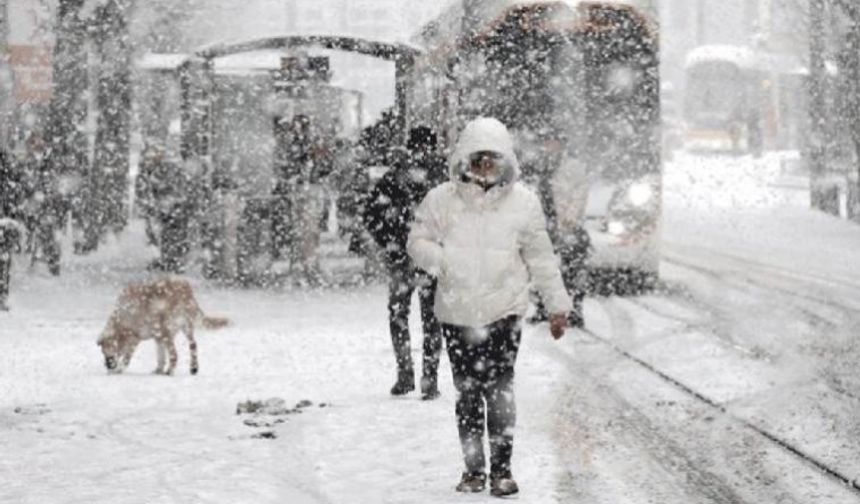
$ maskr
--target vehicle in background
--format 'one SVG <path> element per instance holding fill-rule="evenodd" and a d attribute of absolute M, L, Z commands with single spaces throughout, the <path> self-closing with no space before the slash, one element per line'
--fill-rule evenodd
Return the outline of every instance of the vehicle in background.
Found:
<path fill-rule="evenodd" d="M 657 25 L 649 10 L 632 2 L 565 2 L 497 0 L 481 3 L 467 14 L 459 1 L 422 29 L 416 41 L 427 50 L 417 61 L 410 91 L 410 121 L 432 124 L 450 144 L 466 121 L 478 115 L 494 116 L 505 122 L 516 137 L 527 178 L 549 176 L 566 161 L 584 163 L 587 168 L 588 201 L 566 206 L 569 215 L 558 215 L 559 220 L 583 222 L 594 248 L 588 262 L 591 278 L 600 290 L 625 291 L 651 287 L 658 278 L 662 180 L 661 173 L 660 89 Z M 554 191 L 568 181 L 553 177 Z"/>
<path fill-rule="evenodd" d="M 704 152 L 725 152 L 760 155 L 765 149 L 801 149 L 806 95 L 804 91 L 805 77 L 809 72 L 790 56 L 757 51 L 748 47 L 728 45 L 707 45 L 695 48 L 687 56 L 685 64 L 686 83 L 683 112 L 684 122 L 684 146 L 686 150 Z"/>

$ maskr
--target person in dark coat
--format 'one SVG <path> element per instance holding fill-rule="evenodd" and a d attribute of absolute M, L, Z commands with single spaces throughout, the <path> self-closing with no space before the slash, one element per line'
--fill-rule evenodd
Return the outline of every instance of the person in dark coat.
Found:
<path fill-rule="evenodd" d="M 375 242 L 365 228 L 363 218 L 365 205 L 373 184 L 367 157 L 367 150 L 359 143 L 354 146 L 342 145 L 334 157 L 333 171 L 330 182 L 336 194 L 336 208 L 339 236 L 348 243 L 348 251 L 365 260 L 361 276 L 364 281 L 382 277 L 383 270 Z"/>
<path fill-rule="evenodd" d="M 143 210 L 151 221 L 151 238 L 158 243 L 160 250 L 160 257 L 150 265 L 150 269 L 180 273 L 184 271 L 186 259 L 190 249 L 189 234 L 190 219 L 193 213 L 193 204 L 189 198 L 191 182 L 185 170 L 177 164 L 167 159 L 165 151 L 159 147 L 152 147 L 143 160 L 136 184 L 139 191 L 137 195 Z"/>
<path fill-rule="evenodd" d="M 23 213 L 22 205 L 24 198 L 25 185 L 23 177 L 13 164 L 11 157 L 4 150 L 0 150 L 0 311 L 7 311 L 12 259 L 13 252 L 20 246 L 20 240 L 24 227 L 22 223 Z"/>
<path fill-rule="evenodd" d="M 276 186 L 274 192 L 276 199 L 273 218 L 274 256 L 279 258 L 282 248 L 290 250 L 291 269 L 298 268 L 302 282 L 311 285 L 321 284 L 322 276 L 318 253 L 321 231 L 320 226 L 325 204 L 325 191 L 324 184 L 331 171 L 332 161 L 328 146 L 317 125 L 309 116 L 298 114 L 286 123 L 284 118 L 277 119 L 275 163 Z"/>
<path fill-rule="evenodd" d="M 542 135 L 542 145 L 538 159 L 531 159 L 523 163 L 523 180 L 536 189 L 547 224 L 547 229 L 556 255 L 560 258 L 562 278 L 566 289 L 573 301 L 573 308 L 568 315 L 569 327 L 580 328 L 584 327 L 583 303 L 588 281 L 586 261 L 590 253 L 591 245 L 589 235 L 582 224 L 588 192 L 587 172 L 581 162 L 570 156 L 564 147 L 566 140 L 564 136 L 550 131 Z M 537 298 L 536 311 L 528 321 L 534 323 L 549 321 L 549 315 L 539 293 L 535 293 Z"/>
<path fill-rule="evenodd" d="M 403 395 L 415 389 L 414 367 L 412 362 L 408 321 L 412 294 L 417 287 L 420 301 L 422 324 L 424 335 L 421 391 L 423 399 L 434 399 L 439 396 L 437 381 L 438 362 L 441 349 L 441 338 L 439 325 L 433 313 L 435 290 L 435 280 L 414 266 L 406 251 L 406 245 L 414 210 L 430 190 L 447 179 L 446 161 L 436 150 L 437 140 L 434 132 L 425 126 L 411 129 L 406 152 L 394 153 L 393 168 L 377 182 L 367 199 L 364 211 L 365 226 L 382 250 L 389 276 L 389 315 L 390 331 L 398 369 L 397 380 L 391 390 L 391 395 Z"/>
<path fill-rule="evenodd" d="M 80 179 L 68 170 L 57 174 L 49 160 L 44 140 L 41 136 L 35 134 L 28 139 L 28 154 L 25 161 L 26 181 L 23 197 L 27 200 L 27 210 L 24 218 L 30 243 L 28 247 L 31 254 L 31 267 L 40 259 L 47 264 L 49 272 L 56 277 L 60 274 L 61 249 L 58 234 L 64 229 L 64 225 L 71 209 L 71 194 L 76 188 Z"/>

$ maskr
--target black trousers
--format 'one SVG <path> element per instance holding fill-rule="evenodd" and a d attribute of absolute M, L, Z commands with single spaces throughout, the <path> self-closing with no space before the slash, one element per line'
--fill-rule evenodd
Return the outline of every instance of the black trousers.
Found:
<path fill-rule="evenodd" d="M 61 248 L 56 235 L 59 230 L 55 228 L 55 224 L 51 223 L 43 223 L 38 226 L 36 230 L 37 236 L 37 241 L 42 250 L 43 260 L 47 263 L 49 271 L 52 275 L 59 275 L 60 271 Z"/>
<path fill-rule="evenodd" d="M 4 301 L 8 297 L 11 272 L 12 256 L 13 252 L 17 247 L 19 235 L 17 231 L 0 225 L 0 301 Z"/>
<path fill-rule="evenodd" d="M 11 252 L 0 249 L 0 301 L 4 301 L 8 297 L 11 272 L 11 262 L 12 256 Z"/>
<path fill-rule="evenodd" d="M 580 227 L 575 230 L 569 242 L 556 245 L 555 249 L 560 261 L 560 270 L 564 286 L 573 301 L 574 316 L 582 318 L 582 306 L 588 286 L 588 273 L 586 265 L 590 250 L 590 239 L 585 229 Z M 547 318 L 548 314 L 540 295 L 536 293 L 538 299 L 537 306 L 537 316 L 543 318 Z"/>
<path fill-rule="evenodd" d="M 186 204 L 176 204 L 168 212 L 164 212 L 160 215 L 161 225 L 161 266 L 165 271 L 174 272 L 182 272 L 184 268 L 186 259 L 190 249 L 189 232 L 191 210 Z"/>
<path fill-rule="evenodd" d="M 446 342 L 453 375 L 454 384 L 458 393 L 455 409 L 459 434 L 467 472 L 474 474 L 484 473 L 486 466 L 483 445 L 483 438 L 486 424 L 490 450 L 490 477 L 510 477 L 513 442 L 513 432 L 516 422 L 516 410 L 513 385 L 515 364 L 521 339 L 521 322 L 518 316 L 510 316 L 482 328 L 472 328 L 443 324 L 442 332 Z"/>
<path fill-rule="evenodd" d="M 586 261 L 588 254 L 590 244 L 586 238 L 585 242 L 581 240 L 572 245 L 567 245 L 559 248 L 558 253 L 561 264 L 561 273 L 563 282 L 566 289 L 573 300 L 575 309 L 579 311 L 581 316 L 581 307 L 587 285 L 587 276 Z"/>
<path fill-rule="evenodd" d="M 408 320 L 410 312 L 412 295 L 417 288 L 419 297 L 423 334 L 423 357 L 422 378 L 432 387 L 436 386 L 439 360 L 442 342 L 439 325 L 434 313 L 436 281 L 425 273 L 408 268 L 390 270 L 389 297 L 388 305 L 390 332 L 398 369 L 398 380 L 414 380 L 414 367 L 411 354 L 411 347 Z"/>

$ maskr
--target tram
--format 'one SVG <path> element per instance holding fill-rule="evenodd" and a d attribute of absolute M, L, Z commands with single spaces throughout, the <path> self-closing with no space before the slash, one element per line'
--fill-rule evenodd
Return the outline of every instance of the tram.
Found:
<path fill-rule="evenodd" d="M 763 97 L 761 84 L 765 73 L 759 68 L 754 52 L 745 46 L 700 46 L 689 53 L 685 61 L 686 89 L 684 104 L 685 131 L 684 141 L 685 149 L 695 151 L 721 151 L 744 152 L 761 148 L 761 104 Z"/>
<path fill-rule="evenodd" d="M 572 233 L 578 223 L 587 230 L 593 249 L 588 263 L 592 279 L 607 279 L 612 284 L 648 288 L 658 278 L 662 180 L 661 163 L 659 49 L 656 18 L 646 6 L 633 1 L 556 1 L 488 0 L 465 12 L 460 1 L 422 28 L 414 41 L 426 50 L 416 61 L 410 92 L 409 122 L 429 123 L 444 133 L 450 145 L 465 122 L 478 115 L 495 116 L 504 122 L 515 135 L 526 179 L 549 177 L 555 197 L 560 233 Z M 564 169 L 579 164 L 580 171 Z"/>
<path fill-rule="evenodd" d="M 725 152 L 760 155 L 764 149 L 801 149 L 805 118 L 803 114 L 806 99 L 805 86 L 808 70 L 789 56 L 753 50 L 749 47 L 729 45 L 706 45 L 695 48 L 688 54 L 685 62 L 686 88 L 683 107 L 684 127 L 684 146 L 686 150 L 705 152 Z"/>

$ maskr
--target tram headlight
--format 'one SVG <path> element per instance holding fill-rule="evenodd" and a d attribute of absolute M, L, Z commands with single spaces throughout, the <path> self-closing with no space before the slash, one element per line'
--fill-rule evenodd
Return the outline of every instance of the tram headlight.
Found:
<path fill-rule="evenodd" d="M 610 68 L 606 75 L 606 85 L 607 89 L 611 94 L 620 95 L 630 95 L 634 90 L 639 78 L 635 69 L 627 65 L 619 64 Z"/>
<path fill-rule="evenodd" d="M 627 197 L 629 201 L 633 206 L 640 207 L 644 206 L 650 203 L 655 196 L 654 188 L 649 183 L 643 182 L 637 182 L 630 186 L 627 192 Z"/>
<path fill-rule="evenodd" d="M 626 226 L 625 226 L 624 222 L 618 220 L 614 220 L 607 223 L 607 232 L 612 235 L 616 236 L 620 236 L 624 234 L 627 230 Z"/>

